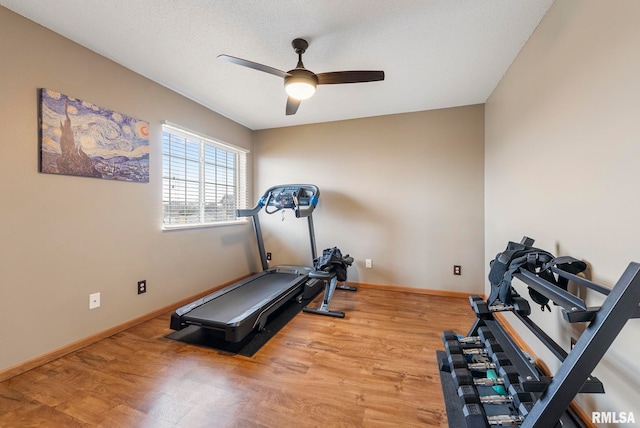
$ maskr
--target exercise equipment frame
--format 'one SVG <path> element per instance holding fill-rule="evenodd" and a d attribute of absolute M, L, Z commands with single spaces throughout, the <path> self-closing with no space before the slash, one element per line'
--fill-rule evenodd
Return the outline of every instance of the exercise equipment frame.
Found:
<path fill-rule="evenodd" d="M 523 269 L 514 276 L 525 284 L 548 298 L 561 308 L 564 320 L 571 323 L 582 322 L 589 323 L 571 351 L 568 353 L 527 316 L 512 310 L 511 311 L 562 363 L 553 377 L 543 377 L 529 359 L 529 356 L 520 349 L 491 312 L 476 314 L 478 318 L 466 336 L 476 336 L 479 327 L 487 326 L 500 343 L 523 380 L 521 384 L 524 389 L 536 393 L 538 398 L 520 427 L 527 428 L 546 428 L 555 426 L 558 421 L 564 419 L 572 401 L 578 393 L 604 393 L 604 388 L 601 382 L 591 374 L 605 354 L 629 319 L 640 318 L 640 263 L 631 262 L 620 277 L 613 288 L 609 289 L 597 283 L 554 267 L 553 272 L 587 288 L 606 296 L 601 306 L 588 307 L 583 299 L 543 279 L 535 273 Z M 470 303 L 480 298 L 477 296 L 470 296 Z M 523 242 L 534 242 L 530 238 L 524 237 Z"/>
<path fill-rule="evenodd" d="M 317 186 L 309 184 L 287 184 L 270 187 L 263 195 L 253 209 L 240 209 L 236 211 L 237 217 L 251 217 L 253 224 L 263 271 L 246 278 L 179 308 L 171 315 L 170 329 L 179 330 L 191 326 L 203 327 L 221 335 L 228 342 L 241 342 L 254 330 L 263 330 L 270 315 L 290 300 L 295 299 L 299 301 L 313 297 L 320 291 L 322 283 L 318 280 L 309 278 L 312 267 L 286 265 L 269 268 L 259 218 L 260 211 L 264 209 L 267 214 L 272 214 L 285 209 L 293 210 L 296 218 L 307 218 L 312 260 L 316 258 L 316 245 L 312 214 L 318 202 L 320 192 Z"/>

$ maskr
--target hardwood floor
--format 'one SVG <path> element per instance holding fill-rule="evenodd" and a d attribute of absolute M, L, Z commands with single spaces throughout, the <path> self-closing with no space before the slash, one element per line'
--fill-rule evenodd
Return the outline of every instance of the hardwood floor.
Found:
<path fill-rule="evenodd" d="M 347 311 L 347 318 L 340 319 L 300 313 L 252 358 L 231 355 L 166 339 L 169 329 L 169 313 L 110 337 L 52 362 L 0 383 L 0 426 L 5 427 L 214 427 L 447 427 L 447 422 L 435 355 L 436 349 L 442 349 L 441 332 L 449 328 L 465 334 L 475 318 L 465 298 L 436 296 L 361 287 L 356 293 L 336 291 L 331 308 Z"/>

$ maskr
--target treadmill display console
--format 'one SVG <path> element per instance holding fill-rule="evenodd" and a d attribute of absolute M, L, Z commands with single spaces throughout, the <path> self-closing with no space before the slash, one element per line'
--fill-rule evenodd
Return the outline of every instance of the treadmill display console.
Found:
<path fill-rule="evenodd" d="M 272 193 L 270 199 L 269 197 L 268 205 L 280 208 L 288 208 L 293 209 L 297 206 L 308 206 L 310 203 L 311 197 L 305 189 L 298 187 L 287 187 L 285 188 L 278 189 Z"/>
<path fill-rule="evenodd" d="M 306 206 L 315 205 L 317 202 L 317 196 L 312 190 L 296 186 L 289 186 L 285 187 L 272 188 L 266 197 L 266 201 L 263 202 L 266 206 L 275 207 L 277 211 L 283 209 L 292 209 L 296 210 L 298 206 Z M 274 212 L 273 210 L 268 213 Z"/>

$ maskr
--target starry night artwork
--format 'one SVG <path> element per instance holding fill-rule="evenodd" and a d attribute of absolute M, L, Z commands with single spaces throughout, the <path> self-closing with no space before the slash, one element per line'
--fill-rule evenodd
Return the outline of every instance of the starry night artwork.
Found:
<path fill-rule="evenodd" d="M 70 175 L 123 181 L 149 183 L 149 123 L 46 89 L 40 89 L 40 171 L 44 173 Z"/>

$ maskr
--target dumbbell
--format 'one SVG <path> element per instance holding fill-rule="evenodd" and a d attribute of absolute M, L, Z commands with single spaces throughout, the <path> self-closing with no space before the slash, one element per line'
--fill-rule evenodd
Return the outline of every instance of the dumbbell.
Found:
<path fill-rule="evenodd" d="M 500 366 L 507 365 L 511 365 L 511 362 L 504 352 L 497 352 L 491 355 L 493 362 L 478 362 L 474 363 L 468 361 L 466 355 L 460 353 L 448 355 L 448 360 L 451 370 L 454 370 L 458 368 L 465 368 L 472 371 L 485 371 L 489 369 L 495 369 Z"/>
<path fill-rule="evenodd" d="M 474 312 L 479 315 L 486 315 L 497 312 L 513 311 L 523 316 L 529 316 L 531 313 L 531 308 L 527 299 L 515 295 L 512 299 L 512 303 L 508 305 L 502 303 L 490 305 L 485 301 L 481 299 L 470 300 Z"/>
<path fill-rule="evenodd" d="M 477 329 L 478 335 L 476 336 L 459 337 L 453 331 L 449 330 L 442 333 L 443 342 L 446 342 L 448 340 L 457 340 L 464 346 L 474 346 L 483 345 L 490 348 L 488 345 L 492 343 L 497 345 L 498 344 L 497 340 L 494 335 L 486 326 L 482 326 Z M 502 349 L 496 349 L 497 352 Z"/>
<path fill-rule="evenodd" d="M 485 348 L 478 346 L 470 346 L 462 344 L 456 340 L 447 340 L 444 344 L 446 350 L 448 354 L 454 354 L 477 355 L 487 355 L 489 351 Z"/>
<path fill-rule="evenodd" d="M 475 386 L 473 385 L 463 385 L 458 388 L 458 395 L 464 404 L 480 404 L 485 405 L 508 404 L 513 404 L 517 409 L 524 403 L 532 403 L 534 399 L 531 393 L 524 392 L 519 386 L 514 384 L 509 387 L 508 391 L 508 395 L 490 395 L 480 396 Z"/>
<path fill-rule="evenodd" d="M 443 331 L 441 336 L 444 343 L 455 340 L 463 344 L 480 345 L 482 342 L 482 338 L 479 336 L 472 336 L 462 337 L 457 334 L 451 330 L 446 330 L 448 331 Z"/>
<path fill-rule="evenodd" d="M 525 417 L 521 415 L 516 416 L 514 415 L 505 415 L 487 416 L 482 405 L 474 403 L 468 404 L 463 407 L 463 413 L 466 422 L 467 428 L 490 428 L 493 426 L 511 426 L 513 427 L 521 425 L 524 421 Z"/>
<path fill-rule="evenodd" d="M 502 347 L 496 339 L 492 338 L 488 338 L 483 343 L 471 345 L 469 344 L 462 344 L 455 340 L 449 340 L 444 343 L 446 351 L 450 354 L 462 354 L 460 353 L 475 355 L 485 355 L 503 351 Z"/>
<path fill-rule="evenodd" d="M 462 336 L 457 334 L 451 330 L 444 331 L 442 334 L 443 341 L 452 340 L 457 340 L 462 343 L 474 344 L 480 344 L 484 341 L 489 338 L 494 338 L 493 334 L 486 326 L 478 327 L 478 335 L 472 336 Z"/>
<path fill-rule="evenodd" d="M 452 330 L 443 331 L 442 336 L 444 341 L 449 340 L 458 340 L 462 343 L 473 342 L 481 342 L 489 338 L 493 338 L 494 336 L 490 329 L 485 326 L 480 326 L 477 330 L 478 335 L 472 336 L 462 336 L 457 334 Z M 482 300 L 479 296 L 475 296 L 479 299 Z"/>
<path fill-rule="evenodd" d="M 509 366 L 501 366 L 495 378 L 487 377 L 474 377 L 471 372 L 471 371 L 466 368 L 457 368 L 452 371 L 452 377 L 457 386 L 470 385 L 491 387 L 500 386 L 505 386 L 507 389 L 510 385 L 519 383 L 519 374 L 513 366 L 507 365 Z"/>
<path fill-rule="evenodd" d="M 502 348 L 491 332 L 483 326 L 479 330 L 479 336 L 458 337 L 456 333 L 450 330 L 442 332 L 442 337 L 445 348 L 448 353 L 453 354 L 463 353 L 477 355 L 479 354 L 484 355 L 496 352 L 502 351 Z"/>

